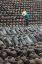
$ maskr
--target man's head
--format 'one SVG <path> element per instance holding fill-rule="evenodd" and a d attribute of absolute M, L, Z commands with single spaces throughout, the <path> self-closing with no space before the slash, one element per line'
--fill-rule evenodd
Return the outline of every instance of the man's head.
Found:
<path fill-rule="evenodd" d="M 25 16 L 26 15 L 26 11 L 23 11 L 22 14 L 22 16 Z"/>

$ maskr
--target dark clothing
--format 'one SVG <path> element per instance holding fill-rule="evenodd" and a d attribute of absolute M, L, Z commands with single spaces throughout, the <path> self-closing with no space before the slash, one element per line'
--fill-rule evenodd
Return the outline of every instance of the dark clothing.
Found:
<path fill-rule="evenodd" d="M 29 14 L 27 14 L 25 15 L 26 23 L 25 21 L 26 25 L 27 26 L 28 26 L 30 17 Z"/>
<path fill-rule="evenodd" d="M 29 22 L 28 18 L 27 20 L 26 18 L 26 26 L 28 26 Z"/>

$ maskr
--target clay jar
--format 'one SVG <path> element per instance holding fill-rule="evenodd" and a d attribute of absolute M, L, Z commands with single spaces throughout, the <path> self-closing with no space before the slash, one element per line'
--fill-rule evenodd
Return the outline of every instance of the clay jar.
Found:
<path fill-rule="evenodd" d="M 17 53 L 14 49 L 14 51 L 12 51 L 9 49 L 4 49 L 5 53 L 6 51 L 9 56 L 17 57 Z"/>
<path fill-rule="evenodd" d="M 30 64 L 29 59 L 26 59 L 24 62 L 24 64 L 29 64 L 29 62 Z"/>
<path fill-rule="evenodd" d="M 5 44 L 0 40 L 0 46 Z"/>
<path fill-rule="evenodd" d="M 16 58 L 9 56 L 4 60 L 10 62 L 12 64 L 17 64 L 17 60 L 16 62 L 15 59 Z"/>
<path fill-rule="evenodd" d="M 3 60 L 0 56 L 0 64 L 3 64 Z"/>
<path fill-rule="evenodd" d="M 35 60 L 34 59 L 30 59 L 32 60 L 29 60 L 30 64 L 36 64 Z"/>
<path fill-rule="evenodd" d="M 42 64 L 42 59 L 35 58 L 35 62 L 38 64 Z"/>
<path fill-rule="evenodd" d="M 39 57 L 35 52 L 31 52 L 33 53 L 29 54 L 29 57 L 32 58 L 38 58 Z"/>
<path fill-rule="evenodd" d="M 22 59 L 24 63 L 27 58 L 26 57 L 26 56 L 22 56 L 21 59 L 21 61 Z"/>
<path fill-rule="evenodd" d="M 3 62 L 3 64 L 11 64 L 11 63 L 7 61 L 8 62 Z"/>
<path fill-rule="evenodd" d="M 38 54 L 42 52 L 42 49 L 40 48 L 36 48 L 34 49 L 36 54 Z"/>
<path fill-rule="evenodd" d="M 17 57 L 17 52 L 15 51 L 11 51 L 7 54 L 14 57 Z"/>
<path fill-rule="evenodd" d="M 19 59 L 18 62 L 18 64 L 24 64 L 24 62 L 23 61 Z"/>
<path fill-rule="evenodd" d="M 7 53 L 3 51 L 1 51 L 1 56 L 4 60 L 7 56 Z"/>

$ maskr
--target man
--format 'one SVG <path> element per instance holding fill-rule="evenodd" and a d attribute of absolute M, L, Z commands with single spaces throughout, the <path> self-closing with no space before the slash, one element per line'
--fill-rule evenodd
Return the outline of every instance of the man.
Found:
<path fill-rule="evenodd" d="M 29 21 L 30 17 L 28 13 L 25 11 L 23 11 L 22 14 L 22 16 L 24 16 L 26 20 L 26 26 L 28 26 Z"/>

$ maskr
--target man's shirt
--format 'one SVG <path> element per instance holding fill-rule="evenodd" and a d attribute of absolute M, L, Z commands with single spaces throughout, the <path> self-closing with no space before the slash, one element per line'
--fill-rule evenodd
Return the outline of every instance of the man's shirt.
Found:
<path fill-rule="evenodd" d="M 25 18 L 29 20 L 30 18 L 29 14 L 27 14 L 26 13 Z"/>

